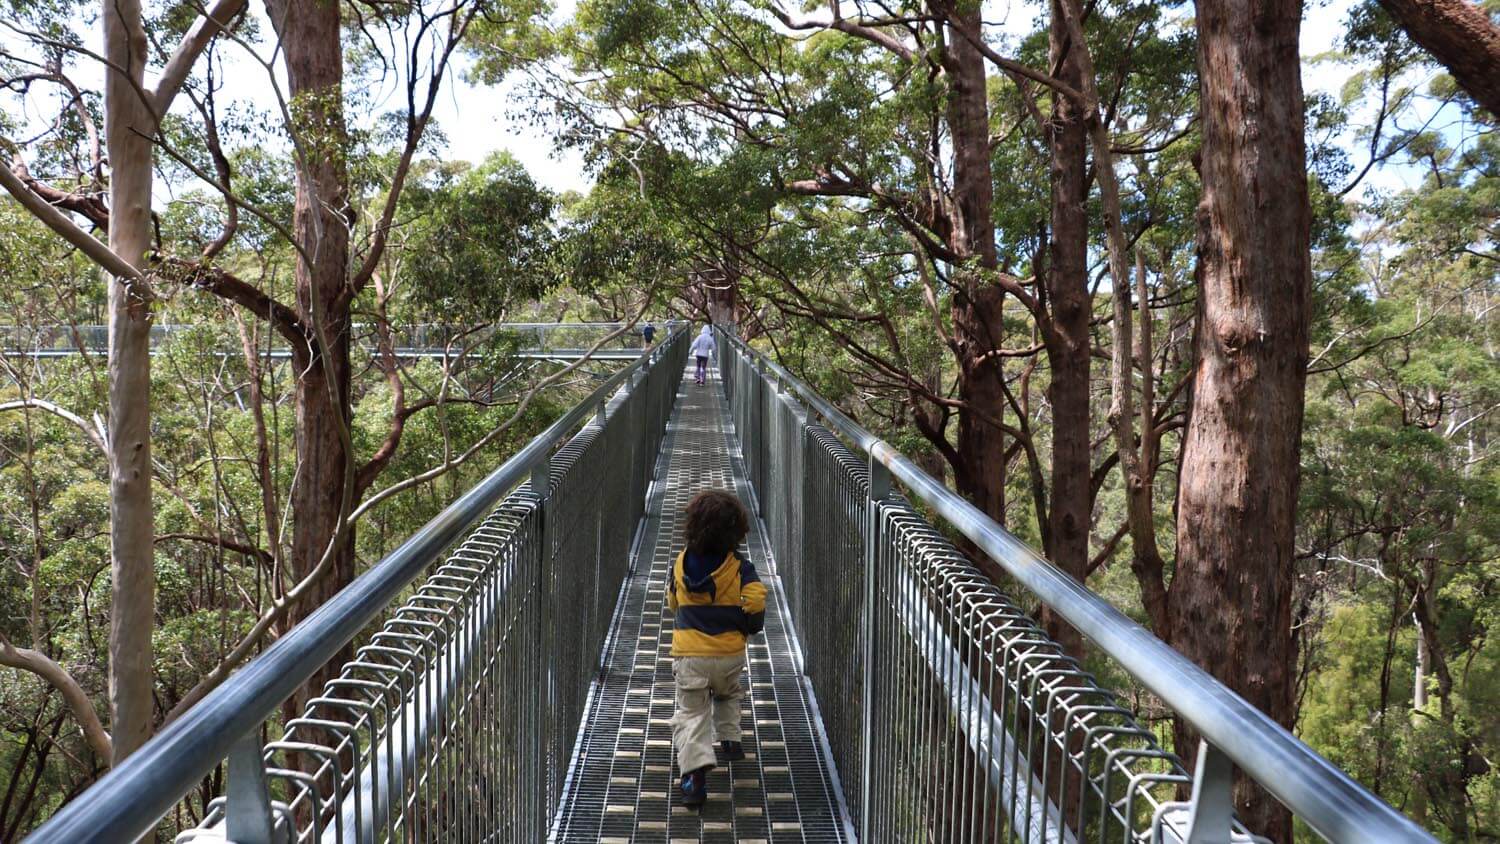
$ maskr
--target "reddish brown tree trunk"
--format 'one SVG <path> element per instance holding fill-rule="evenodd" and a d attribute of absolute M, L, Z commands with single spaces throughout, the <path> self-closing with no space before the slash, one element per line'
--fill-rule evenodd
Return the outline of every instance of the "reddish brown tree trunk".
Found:
<path fill-rule="evenodd" d="M 295 625 L 354 578 L 353 527 L 330 549 L 347 506 L 352 506 L 351 459 L 345 435 L 351 420 L 350 373 L 350 305 L 347 298 L 349 240 L 347 144 L 342 107 L 342 60 L 339 4 L 333 0 L 277 1 L 269 5 L 285 53 L 293 115 L 299 135 L 294 233 L 300 249 L 295 274 L 298 315 L 305 325 L 316 326 L 322 353 L 297 356 L 296 417 L 297 468 L 290 503 L 293 515 L 291 566 L 294 582 L 309 576 L 327 553 L 332 555 L 329 572 L 288 615 L 286 626 Z M 308 690 L 317 690 L 342 660 L 334 660 L 334 666 L 312 681 Z M 299 710 L 305 697 L 299 693 L 287 706 Z"/>
<path fill-rule="evenodd" d="M 1132 570 L 1141 589 L 1142 601 L 1152 628 L 1161 638 L 1169 637 L 1171 628 L 1170 612 L 1165 581 L 1165 562 L 1160 552 L 1155 525 L 1154 485 L 1159 436 L 1154 429 L 1155 381 L 1152 354 L 1152 320 L 1144 260 L 1137 252 L 1134 281 L 1141 330 L 1135 340 L 1134 359 L 1142 380 L 1141 401 L 1139 416 L 1139 447 L 1133 450 L 1121 443 L 1127 498 L 1127 524 L 1132 546 Z M 1125 431 L 1130 431 L 1131 401 L 1130 367 L 1123 366 L 1114 389 L 1121 398 L 1119 406 Z M 1115 314 L 1121 341 L 1115 344 L 1116 354 L 1122 354 L 1131 337 L 1129 308 L 1116 306 Z"/>
<path fill-rule="evenodd" d="M 1380 0 L 1380 5 L 1395 18 L 1412 39 L 1446 67 L 1460 86 L 1492 115 L 1500 116 L 1500 30 L 1480 5 L 1462 0 Z"/>
<path fill-rule="evenodd" d="M 976 38 L 982 30 L 978 6 L 935 4 L 935 9 L 946 17 L 949 32 L 942 63 L 950 86 L 946 112 L 954 153 L 952 194 L 957 213 L 952 214 L 949 246 L 965 264 L 959 271 L 961 293 L 953 297 L 952 318 L 960 346 L 958 392 L 967 409 L 960 414 L 956 447 L 963 469 L 955 472 L 959 491 L 998 522 L 1005 523 L 1006 478 L 1004 433 L 990 420 L 1002 419 L 1006 405 L 1003 386 L 1003 370 L 998 357 L 983 359 L 986 352 L 1000 348 L 1003 338 L 1003 296 L 988 275 L 998 269 L 993 220 L 993 185 L 990 159 L 986 68 L 983 57 L 964 33 Z"/>
<path fill-rule="evenodd" d="M 967 406 L 958 416 L 956 448 L 960 463 L 955 467 L 955 485 L 959 492 L 997 522 L 1004 524 L 1006 513 L 1006 464 L 1003 432 L 980 416 L 1000 417 L 1004 410 L 1003 372 L 997 359 L 980 360 L 987 350 L 998 347 L 1002 323 L 1002 293 L 998 288 L 978 284 L 971 286 L 972 295 L 955 294 L 952 309 L 953 324 L 960 341 L 958 396 Z"/>
<path fill-rule="evenodd" d="M 1086 128 L 1079 104 L 1066 97 L 1055 95 L 1049 128 L 1051 132 L 1050 185 L 1051 192 L 1049 262 L 1045 278 L 1050 316 L 1043 330 L 1050 375 L 1047 393 L 1052 409 L 1052 468 L 1045 551 L 1052 562 L 1082 582 L 1086 576 L 1091 515 L 1090 370 L 1090 312 L 1087 279 L 1088 220 L 1085 204 L 1088 188 L 1086 161 Z M 1076 50 L 1072 49 L 1063 12 L 1054 1 L 1050 34 L 1050 64 L 1060 79 L 1076 90 L 1081 88 L 1082 71 Z M 1078 633 L 1047 609 L 1042 619 L 1047 632 L 1073 655 L 1082 654 L 1082 640 Z"/>
<path fill-rule="evenodd" d="M 1171 587 L 1173 645 L 1285 727 L 1293 723 L 1296 650 L 1291 631 L 1292 569 L 1310 303 L 1310 217 L 1305 166 L 1304 113 L 1298 47 L 1300 0 L 1196 0 L 1202 127 L 1202 198 L 1198 210 L 1198 316 L 1190 418 L 1183 446 L 1177 522 L 1177 568 Z M 1242 778 L 1236 778 L 1235 801 L 1240 817 L 1253 830 L 1279 841 L 1291 840 L 1291 816 L 1276 800 Z M 1178 754 L 1194 759 L 1196 736 L 1180 721 L 1176 733 Z"/>

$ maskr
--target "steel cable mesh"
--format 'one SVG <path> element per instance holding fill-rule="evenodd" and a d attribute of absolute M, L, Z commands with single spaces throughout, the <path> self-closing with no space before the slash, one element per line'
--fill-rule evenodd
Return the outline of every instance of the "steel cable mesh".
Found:
<path fill-rule="evenodd" d="M 644 508 L 648 467 L 661 441 L 683 354 L 681 348 L 610 402 L 604 423 L 597 417 L 552 455 L 545 502 L 526 485 L 507 496 L 387 619 L 298 717 L 287 721 L 283 738 L 266 744 L 264 756 L 278 840 L 343 842 L 347 840 L 536 842 L 546 835 L 627 565 L 630 540 Z M 226 797 L 218 797 L 198 828 L 179 834 L 178 841 L 225 840 Z"/>
<path fill-rule="evenodd" d="M 797 553 L 803 558 L 801 577 L 785 586 L 798 605 L 817 609 L 795 617 L 808 674 L 820 701 L 837 702 L 823 707 L 824 723 L 852 815 L 861 814 L 863 735 L 863 633 L 861 622 L 864 587 L 865 538 L 861 527 L 868 486 L 858 461 L 845 449 L 829 450 L 823 438 L 832 436 L 817 426 L 807 426 L 800 448 L 806 461 L 803 482 L 794 487 L 801 494 L 804 524 L 812 526 Z"/>

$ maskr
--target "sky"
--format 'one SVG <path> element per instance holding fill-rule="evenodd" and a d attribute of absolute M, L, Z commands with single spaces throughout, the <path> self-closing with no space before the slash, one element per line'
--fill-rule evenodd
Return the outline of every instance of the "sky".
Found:
<path fill-rule="evenodd" d="M 525 104 L 518 94 L 522 84 L 515 75 L 498 86 L 476 85 L 466 78 L 467 60 L 459 57 L 436 107 L 434 115 L 449 141 L 448 156 L 476 162 L 493 152 L 504 149 L 516 157 L 541 184 L 555 191 L 586 191 L 592 182 L 576 150 L 556 151 L 549 129 L 514 113 Z M 1305 14 L 1300 52 L 1307 58 L 1334 49 L 1341 37 L 1344 19 L 1354 0 L 1312 0 Z M 267 110 L 274 108 L 263 69 L 249 59 L 238 45 L 225 47 L 225 88 L 220 98 L 237 99 Z M 1023 33 L 1031 27 L 1043 8 L 1039 3 L 1020 0 L 985 0 L 986 18 L 1001 37 Z M 1310 91 L 1338 92 L 1348 75 L 1348 69 L 1324 64 L 1304 72 L 1304 86 Z M 57 92 L 40 85 L 27 103 L 28 119 L 34 124 L 55 114 Z M 1388 167 L 1374 173 L 1365 187 L 1402 187 L 1412 180 L 1412 174 Z M 401 103 L 399 80 L 392 80 L 375 97 L 374 113 L 393 109 Z M 81 86 L 97 89 L 101 71 L 86 59 L 73 71 Z M 552 18 L 559 23 L 573 13 L 576 0 L 560 0 Z M 16 43 L 16 35 L 0 26 L 0 47 Z M 97 27 L 93 27 L 90 48 L 100 50 Z M 1355 149 L 1350 155 L 1357 167 L 1363 163 L 1363 153 Z M 264 15 L 263 3 L 252 2 L 253 14 Z M 269 23 L 262 16 L 261 31 L 270 32 Z"/>
<path fill-rule="evenodd" d="M 451 149 L 456 157 L 477 161 L 493 150 L 506 149 L 516 156 L 540 183 L 554 190 L 587 190 L 590 182 L 577 151 L 555 153 L 551 138 L 543 129 L 506 118 L 507 103 L 517 86 L 513 79 L 498 89 L 474 86 L 460 79 L 445 101 L 446 110 L 439 114 L 443 126 L 451 127 L 462 124 L 464 132 L 450 132 Z M 1309 3 L 1302 30 L 1301 51 L 1305 58 L 1333 50 L 1342 36 L 1343 22 L 1354 0 Z M 1037 16 L 1039 5 L 1003 0 L 985 5 L 999 7 L 986 13 L 987 20 L 1002 20 L 1002 30 L 1025 32 Z M 1341 73 L 1305 74 L 1304 87 L 1336 94 L 1348 75 Z M 570 0 L 559 11 L 559 17 L 570 14 L 574 3 Z"/>
<path fill-rule="evenodd" d="M 460 79 L 445 103 L 448 110 L 439 114 L 444 126 L 464 125 L 465 132 L 450 132 L 454 156 L 477 161 L 493 150 L 506 149 L 516 156 L 540 183 L 554 190 L 587 190 L 591 181 L 583 169 L 581 156 L 575 151 L 555 152 L 551 137 L 541 128 L 507 118 L 506 106 L 517 85 L 511 80 L 501 88 L 476 87 Z M 1342 39 L 1345 20 L 1355 0 L 1310 0 L 1304 15 L 1300 49 L 1305 60 L 1337 49 Z M 986 4 L 986 20 L 999 21 L 1001 31 L 1020 33 L 1028 31 L 1042 8 L 1040 4 L 1020 2 L 1016 0 L 990 0 Z M 1307 93 L 1322 92 L 1336 96 L 1350 74 L 1348 69 L 1320 63 L 1315 71 L 1305 66 L 1303 83 Z M 1415 187 L 1418 178 L 1411 171 L 1387 166 L 1371 173 L 1362 189 Z M 559 7 L 559 19 L 572 13 L 574 0 L 568 0 Z M 1358 168 L 1364 160 L 1358 150 L 1351 155 Z"/>

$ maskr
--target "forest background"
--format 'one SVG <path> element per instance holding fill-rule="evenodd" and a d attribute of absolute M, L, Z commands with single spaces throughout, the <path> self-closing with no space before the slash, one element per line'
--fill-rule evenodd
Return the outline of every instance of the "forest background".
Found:
<path fill-rule="evenodd" d="M 0 331 L 0 795 L 0 841 L 17 840 L 406 535 L 586 389 L 590 367 L 525 366 L 512 355 L 521 339 L 484 331 L 498 321 L 675 318 L 728 322 L 1048 556 L 1262 706 L 1349 773 L 1448 841 L 1500 838 L 1500 647 L 1487 634 L 1500 609 L 1494 413 L 1500 405 L 1494 308 L 1500 256 L 1500 151 L 1483 36 L 1459 53 L 1407 16 L 1406 3 L 1258 4 L 1273 19 L 1247 47 L 1270 60 L 1300 56 L 1300 86 L 1237 91 L 1295 132 L 1268 138 L 1292 157 L 1298 189 L 1267 198 L 1289 237 L 1255 243 L 1248 284 L 1268 284 L 1261 347 L 1294 405 L 1243 425 L 1280 434 L 1297 449 L 1254 481 L 1288 494 L 1289 514 L 1238 512 L 1240 535 L 1266 515 L 1263 546 L 1244 542 L 1240 602 L 1189 564 L 1214 536 L 1192 485 L 1215 476 L 1185 450 L 1207 307 L 1203 175 L 1214 167 L 1206 92 L 1235 85 L 1200 71 L 1201 26 L 1220 4 L 1100 2 L 1004 5 L 591 0 L 558 10 L 541 1 L 154 3 L 9 0 L 0 6 L 1 141 L 8 197 L 0 201 Z M 1045 612 L 1047 625 L 1170 742 L 1187 740 L 1148 695 Z M 113 356 L 38 357 L 25 351 L 110 323 Z M 421 326 L 438 326 L 453 355 L 414 364 L 392 352 Z M 1289 820 L 1242 788 L 1241 812 L 1258 829 L 1291 831 Z M 192 823 L 218 781 L 163 823 L 162 836 Z M 1494 29 L 1497 5 L 1445 4 Z M 1234 419 L 1206 452 L 1230 453 Z M 151 324 L 173 326 L 151 357 Z"/>

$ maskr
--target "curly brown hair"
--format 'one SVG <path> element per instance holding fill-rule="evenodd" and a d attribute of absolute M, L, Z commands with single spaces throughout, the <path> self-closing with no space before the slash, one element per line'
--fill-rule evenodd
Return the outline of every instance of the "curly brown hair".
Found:
<path fill-rule="evenodd" d="M 732 494 L 724 490 L 710 489 L 698 493 L 687 504 L 685 510 L 685 539 L 688 552 L 703 555 L 726 555 L 735 549 L 748 533 L 748 512 L 742 503 Z"/>

